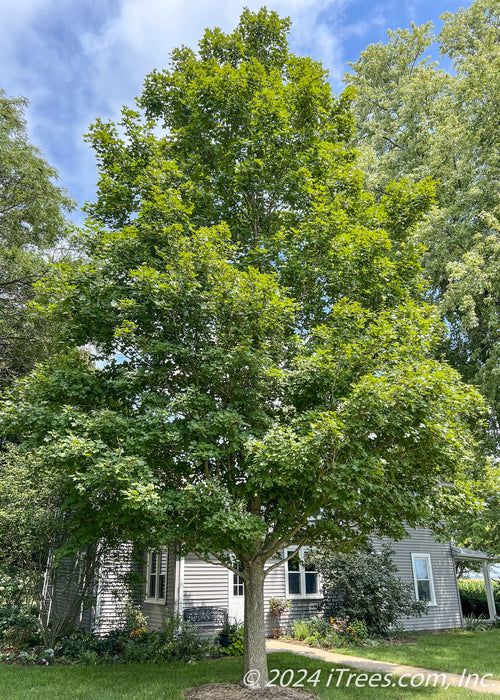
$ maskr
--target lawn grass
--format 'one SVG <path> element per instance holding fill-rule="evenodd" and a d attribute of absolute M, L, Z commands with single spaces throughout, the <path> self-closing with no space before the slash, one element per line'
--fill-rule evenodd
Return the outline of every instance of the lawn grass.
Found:
<path fill-rule="evenodd" d="M 500 679 L 500 629 L 495 629 L 484 631 L 451 630 L 439 633 L 421 633 L 413 641 L 395 644 L 386 644 L 376 647 L 353 647 L 332 650 L 342 653 L 374 659 L 457 673 L 461 674 L 465 668 L 470 673 L 476 673 L 480 675 L 491 673 L 495 679 Z"/>
<path fill-rule="evenodd" d="M 95 700 L 137 700 L 150 697 L 159 700 L 183 700 L 183 689 L 207 683 L 239 681 L 243 661 L 239 658 L 225 658 L 214 660 L 205 660 L 190 664 L 172 663 L 162 665 L 138 664 L 95 666 L 57 666 L 41 667 L 0 665 L 0 699 L 5 700 L 70 700 L 76 699 Z M 384 700 L 403 700 L 409 698 L 416 700 L 464 700 L 499 697 L 489 694 L 478 694 L 471 690 L 452 688 L 421 688 L 417 689 L 393 687 L 381 688 L 356 687 L 353 679 L 347 688 L 343 682 L 339 687 L 324 687 L 334 666 L 314 659 L 302 657 L 292 653 L 272 653 L 269 657 L 269 669 L 294 669 L 297 678 L 299 669 L 306 669 L 309 675 L 320 668 L 320 684 L 315 688 L 320 698 L 326 700 L 341 698 L 364 700 L 375 697 Z"/>

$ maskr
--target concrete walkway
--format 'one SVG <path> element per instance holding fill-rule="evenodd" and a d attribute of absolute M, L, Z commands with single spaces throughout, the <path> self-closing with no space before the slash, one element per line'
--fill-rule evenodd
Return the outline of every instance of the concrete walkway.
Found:
<path fill-rule="evenodd" d="M 493 680 L 489 675 L 479 678 L 467 669 L 462 675 L 375 660 L 347 655 L 278 640 L 268 640 L 266 645 L 268 653 L 273 652 L 290 652 L 336 665 L 351 667 L 371 674 L 376 673 L 381 674 L 383 678 L 387 675 L 395 677 L 390 686 L 394 687 L 444 687 L 456 686 L 479 692 L 500 695 L 500 680 Z M 349 675 L 346 671 L 341 677 L 338 671 L 331 681 L 331 686 L 345 687 Z M 355 687 L 356 683 L 352 678 L 350 685 Z M 374 687 L 365 682 L 364 687 Z M 384 687 L 382 679 L 378 687 Z"/>

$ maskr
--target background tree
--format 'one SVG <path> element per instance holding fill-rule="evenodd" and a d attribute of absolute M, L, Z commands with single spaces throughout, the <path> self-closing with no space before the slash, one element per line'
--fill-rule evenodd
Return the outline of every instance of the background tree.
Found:
<path fill-rule="evenodd" d="M 354 107 L 358 128 L 356 141 L 363 154 L 363 160 L 370 173 L 369 184 L 380 197 L 387 182 L 404 177 L 416 182 L 431 176 L 436 184 L 437 204 L 417 229 L 417 238 L 427 246 L 425 270 L 450 332 L 445 348 L 449 358 L 465 379 L 477 385 L 492 406 L 490 433 L 493 443 L 497 442 L 500 389 L 498 370 L 499 350 L 498 244 L 499 232 L 497 220 L 500 210 L 500 140 L 498 125 L 500 98 L 500 3 L 496 0 L 475 0 L 469 8 L 443 15 L 444 27 L 436 37 L 431 23 L 389 33 L 387 44 L 370 45 L 353 65 L 346 81 L 357 89 Z M 438 47 L 443 57 L 452 62 L 453 72 L 446 71 L 427 57 L 431 46 Z"/>
<path fill-rule="evenodd" d="M 34 299 L 34 284 L 47 273 L 51 258 L 63 258 L 61 248 L 70 229 L 65 214 L 73 208 L 73 203 L 62 188 L 56 185 L 57 173 L 43 158 L 37 148 L 29 143 L 24 116 L 26 101 L 22 98 L 10 98 L 0 89 L 0 391 L 32 368 L 36 360 L 45 359 L 50 353 L 54 330 L 46 320 L 29 309 L 29 302 Z M 0 443 L 0 574 L 4 593 L 3 600 L 26 612 L 39 604 L 43 578 L 51 549 L 61 544 L 61 523 L 65 520 L 58 509 L 62 502 L 61 477 L 47 472 L 41 480 L 40 461 L 32 457 L 28 460 L 15 447 Z"/>
<path fill-rule="evenodd" d="M 73 207 L 72 201 L 63 190 L 54 183 L 58 173 L 42 157 L 39 151 L 29 143 L 23 113 L 27 103 L 23 98 L 8 98 L 4 91 L 0 90 L 0 334 L 0 387 L 31 368 L 36 360 L 46 356 L 50 333 L 41 326 L 43 319 L 27 313 L 26 303 L 33 298 L 33 284 L 46 273 L 50 250 L 67 235 L 68 225 L 64 213 Z"/>
<path fill-rule="evenodd" d="M 100 165 L 98 197 L 81 244 L 85 262 L 76 267 L 64 266 L 42 285 L 40 303 L 62 328 L 60 356 L 19 382 L 2 406 L 3 434 L 71 478 L 72 496 L 90 511 L 78 534 L 82 541 L 95 541 L 96 529 L 124 539 L 139 537 L 155 548 L 177 540 L 183 549 L 230 568 L 237 558 L 245 585 L 245 670 L 258 669 L 262 685 L 267 679 L 264 627 L 263 585 L 266 575 L 283 560 L 284 547 L 326 543 L 341 551 L 360 547 L 375 533 L 397 538 L 405 535 L 404 524 L 436 523 L 466 498 L 458 486 L 474 464 L 473 443 L 482 401 L 450 367 L 431 358 L 444 332 L 432 306 L 424 304 L 419 247 L 412 242 L 412 230 L 431 198 L 429 185 L 392 184 L 379 205 L 365 192 L 348 143 L 353 132 L 347 97 L 335 101 L 321 65 L 287 51 L 288 22 L 263 9 L 255 14 L 245 11 L 235 32 L 206 31 L 197 54 L 186 47 L 173 52 L 170 70 L 149 74 L 139 103 L 145 114 L 125 109 L 121 125 L 97 122 L 89 134 Z M 89 357 L 68 348 L 88 348 Z"/>
<path fill-rule="evenodd" d="M 450 537 L 459 538 L 460 545 L 471 549 L 482 550 L 496 556 L 500 551 L 500 469 L 497 463 L 493 463 L 487 465 L 482 476 L 475 485 L 475 491 L 479 498 L 478 508 L 470 512 L 452 514 L 448 523 L 448 530 Z M 457 577 L 459 578 L 468 570 L 479 572 L 480 568 L 467 561 L 462 567 L 457 564 Z"/>

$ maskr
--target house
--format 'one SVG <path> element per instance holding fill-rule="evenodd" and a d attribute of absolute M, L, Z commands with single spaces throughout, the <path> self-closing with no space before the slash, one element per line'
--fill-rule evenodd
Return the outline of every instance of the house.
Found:
<path fill-rule="evenodd" d="M 149 551 L 141 565 L 145 583 L 141 598 L 141 609 L 148 617 L 151 630 L 160 627 L 165 614 L 184 614 L 187 609 L 198 611 L 209 623 L 213 611 L 224 611 L 230 622 L 243 621 L 244 585 L 239 575 L 223 567 L 200 560 L 193 553 L 181 558 L 173 547 L 166 551 Z M 416 598 L 428 600 L 428 614 L 422 617 L 405 617 L 400 620 L 406 630 L 433 630 L 460 627 L 464 625 L 454 565 L 457 560 L 480 561 L 485 579 L 491 620 L 495 619 L 495 609 L 489 567 L 492 559 L 483 553 L 454 547 L 449 543 L 439 543 L 428 529 L 408 529 L 408 538 L 392 543 L 395 561 L 402 579 L 413 586 Z M 306 569 L 303 561 L 295 558 L 273 570 L 266 579 L 265 586 L 266 626 L 268 635 L 275 624 L 268 607 L 270 597 L 286 598 L 291 601 L 291 609 L 282 616 L 282 624 L 288 627 L 295 619 L 316 614 L 322 598 L 320 577 L 315 571 Z M 120 595 L 119 574 L 131 567 L 131 545 L 124 545 L 121 551 L 101 567 L 96 607 L 91 616 L 91 626 L 98 634 L 103 634 L 123 623 L 124 595 Z"/>

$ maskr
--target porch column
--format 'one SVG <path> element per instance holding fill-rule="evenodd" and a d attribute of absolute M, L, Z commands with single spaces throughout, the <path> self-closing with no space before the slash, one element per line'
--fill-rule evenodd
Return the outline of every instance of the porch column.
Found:
<path fill-rule="evenodd" d="M 486 594 L 488 606 L 489 616 L 490 620 L 496 620 L 496 608 L 494 598 L 493 588 L 490 576 L 489 569 L 489 563 L 485 560 L 481 565 L 483 575 Z"/>

